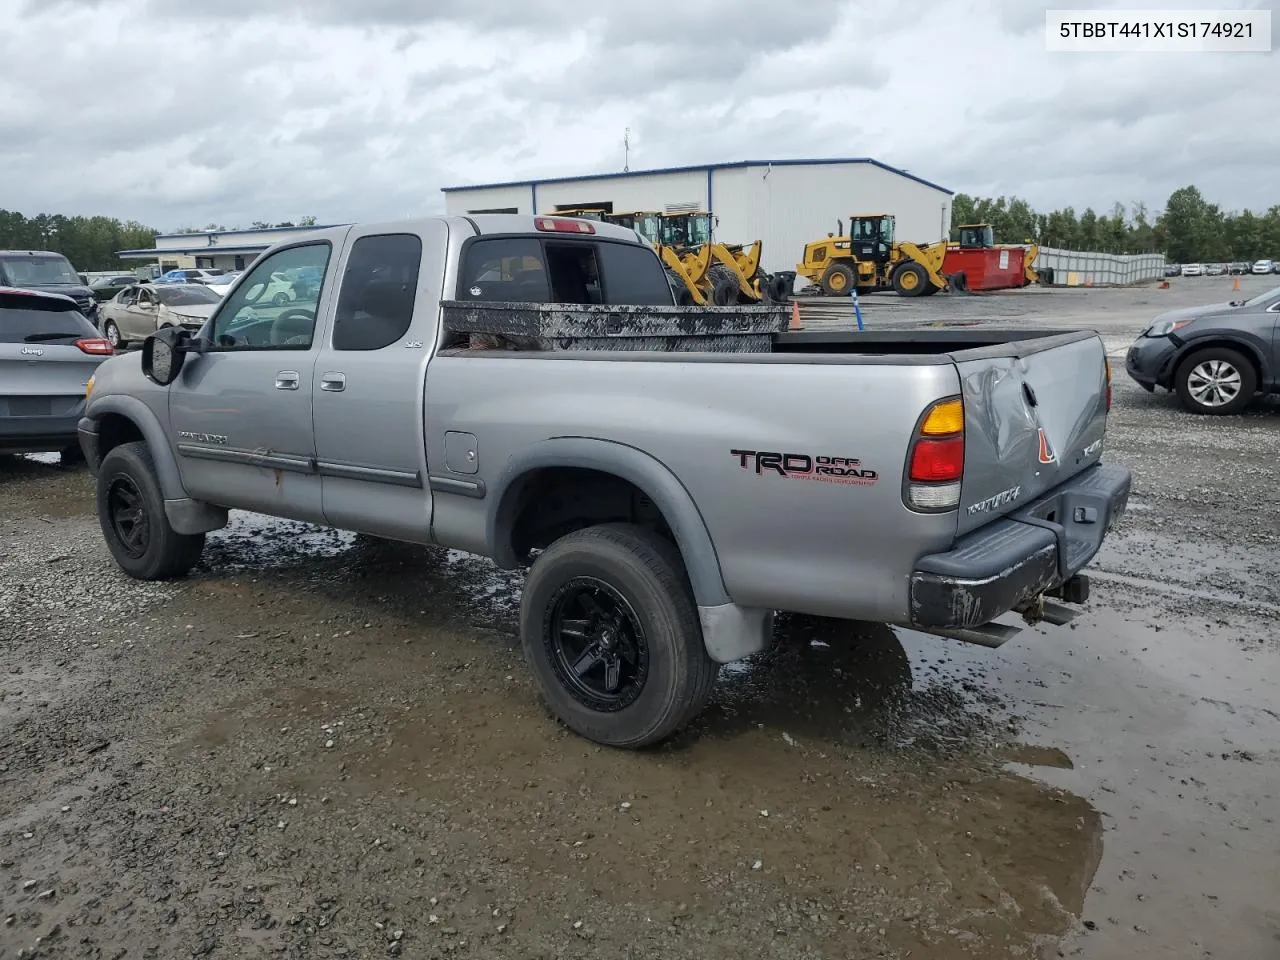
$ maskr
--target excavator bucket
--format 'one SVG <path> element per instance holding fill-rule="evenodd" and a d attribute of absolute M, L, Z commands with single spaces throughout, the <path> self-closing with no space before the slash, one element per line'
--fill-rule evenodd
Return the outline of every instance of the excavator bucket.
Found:
<path fill-rule="evenodd" d="M 1023 264 L 1026 283 L 1028 285 L 1035 285 L 1039 280 L 1039 276 L 1038 272 L 1034 267 L 1034 263 L 1038 256 L 1039 248 L 1038 244 L 1031 243 L 1025 248 Z"/>
<path fill-rule="evenodd" d="M 711 261 L 711 251 L 708 245 L 704 245 L 699 251 L 688 253 L 682 258 L 672 246 L 661 246 L 657 249 L 665 266 L 685 287 L 694 304 L 702 306 L 709 302 L 706 280 Z"/>
<path fill-rule="evenodd" d="M 749 263 L 745 257 L 741 259 L 733 254 L 727 246 L 721 243 L 708 244 L 716 261 L 724 266 L 733 276 L 737 283 L 740 296 L 752 301 L 758 299 L 758 294 L 753 285 L 753 281 L 758 268 L 758 252 L 756 263 L 750 268 L 749 272 L 744 264 Z"/>

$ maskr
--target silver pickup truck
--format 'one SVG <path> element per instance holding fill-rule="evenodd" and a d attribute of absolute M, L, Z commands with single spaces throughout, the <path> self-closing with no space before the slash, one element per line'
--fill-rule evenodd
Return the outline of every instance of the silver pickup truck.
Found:
<path fill-rule="evenodd" d="M 99 367 L 78 433 L 97 483 L 97 505 L 105 541 L 123 571 L 142 580 L 182 576 L 199 560 L 205 537 L 237 509 L 481 554 L 507 569 L 529 566 L 521 607 L 522 646 L 547 705 L 571 729 L 599 743 L 634 748 L 666 738 L 703 707 L 721 665 L 759 652 L 770 642 L 774 611 L 886 622 L 995 647 L 1019 631 L 1000 616 L 1065 623 L 1089 592 L 1083 569 L 1128 501 L 1130 472 L 1101 462 L 1112 377 L 1101 338 L 1088 331 L 788 332 L 786 320 L 762 334 L 748 308 L 676 308 L 660 259 L 637 234 L 618 227 L 566 218 L 479 214 L 327 229 L 273 247 L 245 272 L 198 335 L 168 329 Z M 260 296 L 283 275 L 287 298 Z M 679 336 L 628 339 L 660 328 Z"/>

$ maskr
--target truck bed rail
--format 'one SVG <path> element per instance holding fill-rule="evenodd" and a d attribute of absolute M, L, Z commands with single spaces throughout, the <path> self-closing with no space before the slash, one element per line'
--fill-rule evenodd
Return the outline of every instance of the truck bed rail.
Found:
<path fill-rule="evenodd" d="M 447 340 L 459 344 L 469 341 L 472 347 L 499 349 L 770 353 L 774 336 L 788 328 L 789 312 L 785 305 L 700 306 L 692 307 L 558 304 L 443 301 L 440 309 Z"/>

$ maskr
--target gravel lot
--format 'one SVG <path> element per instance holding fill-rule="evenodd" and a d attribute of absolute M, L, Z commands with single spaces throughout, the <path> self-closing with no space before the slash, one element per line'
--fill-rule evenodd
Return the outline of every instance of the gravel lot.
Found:
<path fill-rule="evenodd" d="M 414 548 L 242 514 L 215 536 L 193 576 L 175 584 L 137 584 L 114 568 L 98 532 L 89 473 L 46 458 L 0 458 L 0 958 L 507 957 L 1263 958 L 1280 956 L 1280 585 L 1280 411 L 1269 401 L 1234 419 L 1196 418 L 1127 382 L 1119 365 L 1108 455 L 1136 471 L 1132 509 L 1097 560 L 1094 599 L 1075 625 L 1031 630 L 996 652 L 874 625 L 783 621 L 777 650 L 724 672 L 711 709 L 673 743 L 643 755 L 604 750 L 562 731 L 537 704 L 515 643 L 519 579 L 457 552 Z M 1230 278 L 1185 278 L 1166 290 L 1058 290 L 912 301 L 865 297 L 867 323 L 883 326 L 960 321 L 1095 326 L 1118 354 L 1159 309 L 1231 298 Z M 807 327 L 842 322 L 822 317 L 808 307 Z M 1245 296 L 1268 284 L 1244 277 Z"/>

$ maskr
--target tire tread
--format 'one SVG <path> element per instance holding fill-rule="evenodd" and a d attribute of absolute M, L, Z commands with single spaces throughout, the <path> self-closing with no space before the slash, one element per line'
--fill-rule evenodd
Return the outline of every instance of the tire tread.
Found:
<path fill-rule="evenodd" d="M 719 666 L 707 653 L 702 640 L 700 620 L 682 560 L 676 546 L 650 530 L 633 524 L 613 523 L 592 526 L 564 536 L 546 549 L 530 574 L 531 580 L 539 575 L 539 568 L 548 569 L 559 558 L 581 550 L 601 547 L 639 567 L 670 601 L 674 618 L 681 634 L 686 638 L 680 659 L 672 664 L 674 694 L 666 700 L 661 712 L 643 729 L 631 735 L 601 737 L 566 720 L 566 724 L 581 734 L 616 747 L 634 749 L 651 745 L 664 740 L 690 721 L 704 708 L 718 676 Z M 552 705 L 561 691 L 548 691 L 539 672 L 536 668 L 533 675 L 547 702 Z M 533 643 L 541 644 L 541 637 L 522 636 L 527 656 Z M 522 622 L 522 635 L 528 626 Z"/>
<path fill-rule="evenodd" d="M 1257 389 L 1257 370 L 1252 360 L 1240 351 L 1227 347 L 1211 346 L 1191 353 L 1178 366 L 1174 379 L 1175 391 L 1184 409 L 1194 414 L 1226 416 L 1239 413 L 1252 403 Z M 1207 408 L 1200 405 L 1191 398 L 1186 383 L 1190 370 L 1199 363 L 1216 357 L 1230 362 L 1241 371 L 1242 383 L 1240 396 L 1219 408 Z"/>
<path fill-rule="evenodd" d="M 104 456 L 98 477 L 97 504 L 103 534 L 114 556 L 116 551 L 111 547 L 115 535 L 105 515 L 105 487 L 116 468 L 116 461 L 125 460 L 124 467 L 137 467 L 131 473 L 150 509 L 149 522 L 153 528 L 152 538 L 159 538 L 158 548 L 149 559 L 145 557 L 129 567 L 116 555 L 117 564 L 129 575 L 141 580 L 166 580 L 183 576 L 194 566 L 203 551 L 205 534 L 187 535 L 178 533 L 170 525 L 164 512 L 164 503 L 156 475 L 153 458 L 145 441 L 134 441 L 116 446 Z"/>

